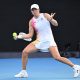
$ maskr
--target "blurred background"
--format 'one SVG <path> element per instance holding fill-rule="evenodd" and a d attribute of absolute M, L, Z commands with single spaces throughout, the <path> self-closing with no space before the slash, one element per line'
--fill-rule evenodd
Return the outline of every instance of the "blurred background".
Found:
<path fill-rule="evenodd" d="M 22 40 L 16 40 L 18 41 L 13 40 L 12 33 L 15 32 L 20 33 L 18 32 L 23 32 L 28 33 L 28 23 L 31 18 L 32 18 L 32 13 L 31 15 L 30 8 L 31 4 L 37 3 L 38 4 L 39 4 L 41 12 L 42 12 L 46 13 L 45 12 L 49 13 L 49 14 L 53 12 L 53 13 L 55 12 L 56 14 L 54 18 L 58 21 L 59 25 L 57 28 L 53 26 L 51 27 L 52 29 L 55 40 L 59 48 L 59 52 L 60 51 L 62 56 L 71 57 L 80 57 L 79 54 L 80 56 L 80 1 L 78 0 L 0 0 L 0 58 L 9 57 L 16 57 L 20 55 L 21 55 L 21 51 L 31 42 L 27 42 Z M 33 37 L 33 40 L 35 40 L 35 34 Z M 47 54 L 45 54 L 46 57 L 46 55 L 50 56 Z M 16 54 L 18 53 L 20 52 L 20 54 Z M 39 57 L 41 54 L 40 52 Z M 33 54 L 32 56 L 34 56 Z"/>

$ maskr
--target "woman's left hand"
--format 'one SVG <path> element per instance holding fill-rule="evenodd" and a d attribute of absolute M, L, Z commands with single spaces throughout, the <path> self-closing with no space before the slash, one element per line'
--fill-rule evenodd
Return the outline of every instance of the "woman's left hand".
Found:
<path fill-rule="evenodd" d="M 51 18 L 53 18 L 54 17 L 56 13 L 51 13 Z"/>

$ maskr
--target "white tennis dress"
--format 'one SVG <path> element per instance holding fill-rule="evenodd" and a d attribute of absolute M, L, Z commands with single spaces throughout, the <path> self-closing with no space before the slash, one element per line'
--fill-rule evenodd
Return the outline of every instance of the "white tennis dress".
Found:
<path fill-rule="evenodd" d="M 32 25 L 35 30 L 36 30 L 37 35 L 37 39 L 36 40 L 32 42 L 34 44 L 36 48 L 41 50 L 42 51 L 48 51 L 48 48 L 51 46 L 57 46 L 54 39 L 51 28 L 50 23 L 44 16 L 44 12 L 43 14 L 42 12 L 38 18 L 33 17 L 32 20 Z"/>

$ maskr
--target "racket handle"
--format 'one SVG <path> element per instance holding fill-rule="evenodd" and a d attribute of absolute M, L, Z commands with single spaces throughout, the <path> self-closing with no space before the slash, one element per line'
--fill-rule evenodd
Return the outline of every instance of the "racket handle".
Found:
<path fill-rule="evenodd" d="M 31 41 L 33 39 L 30 38 L 28 39 L 22 39 L 26 41 Z"/>

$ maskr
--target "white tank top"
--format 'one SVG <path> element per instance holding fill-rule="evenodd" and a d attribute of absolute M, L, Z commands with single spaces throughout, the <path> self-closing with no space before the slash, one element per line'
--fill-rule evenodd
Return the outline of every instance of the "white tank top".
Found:
<path fill-rule="evenodd" d="M 32 25 L 36 31 L 37 33 L 37 39 L 41 41 L 50 41 L 54 40 L 51 28 L 50 23 L 44 16 L 44 12 L 43 14 L 42 12 L 38 18 L 33 17 L 32 20 Z"/>

